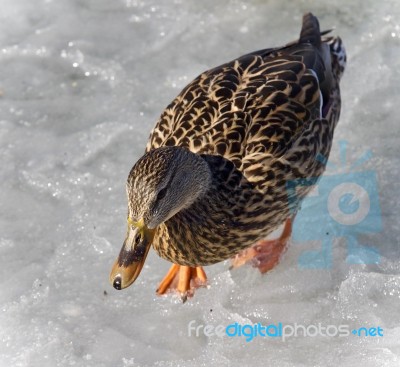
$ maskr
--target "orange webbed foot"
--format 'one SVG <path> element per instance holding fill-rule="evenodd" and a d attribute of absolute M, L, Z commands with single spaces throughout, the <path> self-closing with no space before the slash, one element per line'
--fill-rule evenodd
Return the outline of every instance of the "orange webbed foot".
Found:
<path fill-rule="evenodd" d="M 287 246 L 287 243 L 291 235 L 292 225 L 293 219 L 287 219 L 282 234 L 278 239 L 272 240 L 261 240 L 252 246 L 238 253 L 234 258 L 232 262 L 231 268 L 236 268 L 248 263 L 259 269 L 262 274 L 274 268 L 278 263 Z"/>
<path fill-rule="evenodd" d="M 201 267 L 194 267 L 184 266 L 173 264 L 169 270 L 167 274 L 161 282 L 156 292 L 159 295 L 165 294 L 169 290 L 176 290 L 180 295 L 183 302 L 185 302 L 188 297 L 192 297 L 196 288 L 203 287 L 207 285 L 207 278 L 204 269 Z"/>

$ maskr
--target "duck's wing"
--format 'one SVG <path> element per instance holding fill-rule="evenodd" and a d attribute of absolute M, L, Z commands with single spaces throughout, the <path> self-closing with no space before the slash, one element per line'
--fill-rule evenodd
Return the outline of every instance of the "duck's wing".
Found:
<path fill-rule="evenodd" d="M 259 166 L 265 166 L 265 159 L 283 159 L 303 136 L 310 140 L 314 134 L 323 134 L 316 125 L 321 125 L 321 120 L 327 116 L 328 106 L 333 105 L 331 100 L 332 90 L 338 86 L 332 73 L 331 48 L 326 42 L 322 42 L 317 18 L 310 14 L 306 14 L 303 19 L 303 25 L 299 40 L 283 47 L 266 49 L 254 52 L 205 72 L 188 85 L 164 111 L 150 137 L 147 149 L 168 145 L 184 146 L 195 152 L 221 155 L 233 162 L 248 178 L 260 175 L 261 180 L 265 173 Z M 312 156 L 315 143 L 308 141 L 310 148 L 303 153 Z M 307 142 L 303 140 L 301 146 L 306 147 Z"/>
<path fill-rule="evenodd" d="M 246 151 L 243 156 L 241 170 L 249 180 L 262 186 L 279 184 L 291 179 L 320 176 L 324 169 L 324 163 L 329 155 L 334 129 L 339 118 L 341 104 L 339 82 L 345 66 L 346 60 L 345 50 L 339 37 L 321 38 L 318 21 L 310 12 L 303 17 L 303 25 L 299 41 L 290 44 L 280 49 L 271 51 L 264 57 L 267 65 L 277 63 L 276 70 L 268 72 L 266 85 L 274 85 L 264 102 L 263 110 L 267 105 L 270 109 L 264 117 L 253 116 L 251 127 L 246 137 Z M 272 177 L 271 181 L 265 177 Z"/>

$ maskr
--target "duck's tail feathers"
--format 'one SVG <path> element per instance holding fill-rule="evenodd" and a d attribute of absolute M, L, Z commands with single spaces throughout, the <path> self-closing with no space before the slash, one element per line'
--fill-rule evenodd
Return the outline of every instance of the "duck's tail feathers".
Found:
<path fill-rule="evenodd" d="M 301 28 L 299 43 L 310 43 L 315 46 L 319 48 L 321 44 L 321 34 L 318 19 L 311 13 L 307 13 L 303 15 L 302 30 Z"/>
<path fill-rule="evenodd" d="M 329 37 L 323 40 L 328 46 L 329 46 L 332 60 L 332 68 L 333 72 L 338 80 L 340 79 L 345 69 L 347 60 L 346 51 L 342 41 L 340 37 L 336 36 L 337 37 Z"/>

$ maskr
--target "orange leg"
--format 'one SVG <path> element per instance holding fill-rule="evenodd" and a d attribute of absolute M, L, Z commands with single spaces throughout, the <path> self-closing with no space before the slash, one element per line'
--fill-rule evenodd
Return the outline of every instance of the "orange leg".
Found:
<path fill-rule="evenodd" d="M 238 253 L 234 258 L 232 262 L 231 268 L 235 268 L 250 262 L 253 266 L 258 268 L 262 274 L 275 267 L 278 263 L 282 254 L 286 249 L 287 242 L 291 235 L 292 227 L 293 217 L 286 220 L 282 234 L 277 240 L 261 240 L 252 246 Z"/>
<path fill-rule="evenodd" d="M 159 295 L 165 294 L 169 289 L 176 289 L 179 293 L 184 303 L 188 299 L 186 298 L 193 296 L 195 288 L 205 286 L 207 282 L 207 278 L 203 268 L 201 267 L 194 267 L 184 266 L 173 264 L 167 274 L 161 282 L 156 292 Z"/>

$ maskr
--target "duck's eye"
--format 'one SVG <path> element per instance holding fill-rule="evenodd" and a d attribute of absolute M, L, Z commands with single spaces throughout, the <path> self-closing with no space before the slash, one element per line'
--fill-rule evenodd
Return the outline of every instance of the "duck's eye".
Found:
<path fill-rule="evenodd" d="M 165 197 L 167 192 L 167 188 L 164 188 L 160 190 L 157 195 L 157 201 L 161 200 Z"/>

